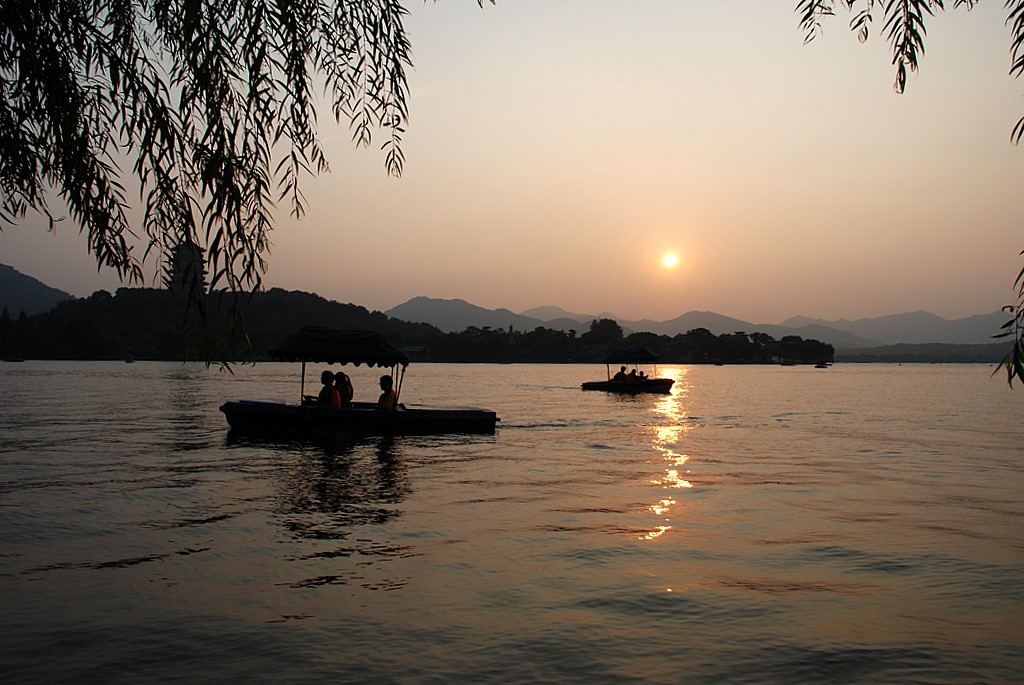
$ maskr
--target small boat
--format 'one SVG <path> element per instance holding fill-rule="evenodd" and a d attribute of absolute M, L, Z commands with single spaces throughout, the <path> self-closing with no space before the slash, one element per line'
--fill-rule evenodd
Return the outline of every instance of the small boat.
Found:
<path fill-rule="evenodd" d="M 659 378 L 637 373 L 639 363 L 654 365 L 659 357 L 646 347 L 634 347 L 614 350 L 605 361 L 607 379 L 602 381 L 592 381 L 584 382 L 581 386 L 583 390 L 595 390 L 627 394 L 650 393 L 666 394 L 670 392 L 674 381 L 670 378 Z M 613 376 L 610 370 L 615 363 L 624 366 L 633 365 L 633 371 L 628 374 L 617 374 Z"/>
<path fill-rule="evenodd" d="M 360 366 L 388 368 L 398 395 L 410 359 L 376 331 L 331 329 L 313 326 L 305 326 L 269 351 L 271 358 L 278 361 L 299 361 L 303 365 L 299 404 L 256 400 L 238 400 L 225 402 L 220 408 L 233 432 L 297 436 L 352 435 L 414 435 L 449 433 L 494 433 L 498 419 L 493 411 L 478 408 L 436 407 L 399 404 L 395 410 L 383 409 L 375 403 L 355 402 L 344 408 L 317 406 L 314 398 L 305 395 L 306 362 Z"/>

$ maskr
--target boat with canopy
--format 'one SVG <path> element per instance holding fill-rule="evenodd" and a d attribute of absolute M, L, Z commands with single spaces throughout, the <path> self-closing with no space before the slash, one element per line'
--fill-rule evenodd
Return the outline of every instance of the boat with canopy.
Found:
<path fill-rule="evenodd" d="M 670 378 L 659 378 L 637 372 L 640 364 L 652 365 L 656 374 L 656 362 L 660 357 L 646 347 L 631 347 L 614 350 L 605 360 L 607 380 L 583 382 L 581 386 L 583 390 L 595 390 L 627 394 L 650 393 L 670 393 L 674 380 Z M 628 373 L 621 371 L 613 376 L 611 369 L 614 364 L 623 367 L 633 366 L 633 370 Z"/>
<path fill-rule="evenodd" d="M 365 365 L 389 370 L 393 387 L 399 399 L 409 357 L 390 343 L 378 331 L 333 329 L 314 326 L 305 326 L 269 350 L 270 357 L 277 361 L 301 362 L 302 373 L 299 404 L 258 400 L 236 400 L 226 402 L 219 408 L 225 415 L 231 430 L 243 433 L 308 436 L 329 434 L 382 435 L 456 433 L 494 433 L 498 419 L 495 412 L 481 408 L 437 407 L 397 404 L 397 408 L 389 410 L 369 402 L 353 402 L 345 408 L 318 406 L 313 398 L 305 394 L 306 364 L 313 363 Z"/>

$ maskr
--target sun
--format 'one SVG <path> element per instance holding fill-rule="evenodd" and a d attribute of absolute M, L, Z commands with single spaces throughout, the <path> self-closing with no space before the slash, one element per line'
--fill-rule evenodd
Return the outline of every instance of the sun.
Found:
<path fill-rule="evenodd" d="M 671 269 L 677 266 L 679 262 L 678 256 L 674 253 L 668 252 L 663 255 L 661 259 L 662 264 L 666 269 Z"/>

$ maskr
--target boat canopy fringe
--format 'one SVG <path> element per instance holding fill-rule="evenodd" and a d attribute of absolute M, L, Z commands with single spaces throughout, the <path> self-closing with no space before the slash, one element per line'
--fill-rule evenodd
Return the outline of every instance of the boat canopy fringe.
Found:
<path fill-rule="evenodd" d="M 378 331 L 366 330 L 344 330 L 313 326 L 303 326 L 296 332 L 268 350 L 270 355 L 276 361 L 295 361 L 333 364 L 333 363 L 387 367 L 392 368 L 400 364 L 403 368 L 409 365 L 409 357 L 391 344 Z"/>

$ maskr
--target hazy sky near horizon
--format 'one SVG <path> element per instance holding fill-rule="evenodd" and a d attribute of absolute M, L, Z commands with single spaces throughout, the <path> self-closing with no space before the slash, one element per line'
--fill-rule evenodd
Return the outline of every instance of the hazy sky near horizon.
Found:
<path fill-rule="evenodd" d="M 951 319 L 991 312 L 1014 300 L 1013 279 L 1021 268 L 1024 150 L 1008 142 L 1013 125 L 1024 111 L 1024 82 L 1008 76 L 1010 36 L 1001 2 L 986 0 L 969 12 L 949 9 L 930 19 L 921 71 L 910 75 L 905 95 L 893 92 L 894 69 L 878 16 L 868 44 L 859 44 L 843 12 L 824 24 L 824 34 L 805 46 L 793 0 L 649 0 L 641 4 L 601 0 L 502 0 L 480 9 L 474 0 L 406 2 L 413 52 L 405 174 L 388 178 L 378 143 L 358 150 L 325 109 L 320 128 L 333 171 L 305 183 L 308 213 L 297 223 L 280 207 L 265 284 L 385 310 L 416 296 L 464 299 L 484 307 L 520 311 L 549 304 L 587 315 L 610 312 L 625 319 L 669 319 L 691 310 L 709 310 L 756 323 L 776 323 L 792 316 L 856 319 L 923 309 Z M 66 224 L 53 235 L 35 218 L 0 233 L 0 261 L 78 297 L 120 286 L 112 272 L 98 272 L 82 235 Z M 678 255 L 676 267 L 663 266 L 665 253 Z"/>

